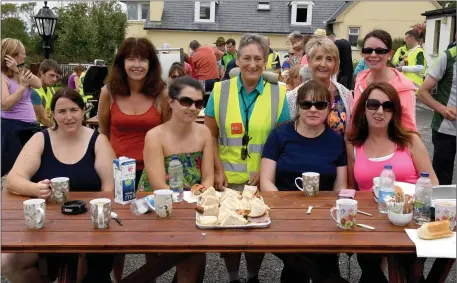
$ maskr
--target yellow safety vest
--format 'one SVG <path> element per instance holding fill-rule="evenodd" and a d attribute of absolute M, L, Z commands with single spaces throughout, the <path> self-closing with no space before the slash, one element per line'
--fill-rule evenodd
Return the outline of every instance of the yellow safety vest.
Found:
<path fill-rule="evenodd" d="M 82 95 L 80 96 L 84 96 L 83 84 L 83 80 L 86 74 L 86 72 L 82 72 L 80 76 L 79 77 L 78 85 L 79 91 L 79 93 Z"/>
<path fill-rule="evenodd" d="M 263 93 L 258 96 L 249 120 L 249 135 L 252 139 L 249 141 L 248 148 L 249 157 L 245 160 L 241 160 L 242 138 L 245 132 L 245 127 L 242 119 L 239 101 L 238 77 L 231 78 L 233 79 L 215 83 L 213 91 L 214 101 L 215 118 L 219 129 L 219 136 L 218 140 L 220 157 L 228 182 L 232 184 L 242 184 L 248 182 L 260 168 L 260 164 L 263 147 L 268 137 L 271 130 L 276 127 L 277 123 L 282 111 L 285 98 L 286 89 L 276 84 L 266 83 L 264 87 Z"/>
<path fill-rule="evenodd" d="M 266 70 L 270 71 L 274 71 L 276 68 L 277 61 L 274 61 L 277 57 L 278 56 L 276 51 L 273 51 L 273 53 L 270 53 L 268 56 L 266 67 Z"/>
<path fill-rule="evenodd" d="M 48 118 L 52 117 L 51 112 L 51 104 L 52 98 L 55 92 L 53 87 L 47 87 L 47 91 L 45 92 L 43 88 L 35 89 L 34 89 L 39 95 L 42 101 L 42 104 L 45 110 L 45 112 Z M 40 123 L 40 125 L 42 125 L 43 126 L 44 125 Z M 38 121 L 38 116 L 37 119 Z"/>
<path fill-rule="evenodd" d="M 414 85 L 418 88 L 422 85 L 424 79 L 425 71 L 425 70 L 427 66 L 426 62 L 425 55 L 424 56 L 424 68 L 420 73 L 404 72 L 403 73 L 406 77 L 412 81 Z M 408 55 L 407 60 L 407 64 L 404 65 L 407 66 L 413 66 L 417 65 L 417 61 L 416 60 L 417 56 L 420 52 L 424 53 L 423 49 L 419 47 L 417 47 Z"/>

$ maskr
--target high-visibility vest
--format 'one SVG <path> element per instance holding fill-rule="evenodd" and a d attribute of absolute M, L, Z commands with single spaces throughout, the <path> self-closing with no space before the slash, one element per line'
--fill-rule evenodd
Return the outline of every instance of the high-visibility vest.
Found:
<path fill-rule="evenodd" d="M 417 65 L 417 55 L 421 52 L 423 53 L 424 57 L 424 67 L 422 71 L 420 73 L 404 72 L 403 73 L 406 77 L 412 81 L 414 85 L 418 88 L 422 85 L 424 79 L 425 71 L 425 70 L 427 66 L 425 57 L 423 49 L 419 47 L 417 47 L 409 53 L 407 59 L 406 57 L 407 63 L 405 66 L 413 66 Z"/>
<path fill-rule="evenodd" d="M 241 156 L 242 144 L 242 138 L 245 132 L 245 126 L 242 119 L 239 98 L 238 77 L 231 78 L 233 79 L 215 83 L 213 91 L 214 101 L 215 118 L 219 129 L 219 136 L 218 140 L 220 157 L 228 182 L 232 184 L 242 184 L 248 182 L 260 168 L 260 164 L 263 148 L 271 130 L 276 127 L 277 123 L 282 111 L 285 98 L 286 89 L 276 84 L 266 83 L 264 87 L 263 93 L 259 95 L 253 106 L 252 114 L 249 119 L 249 130 L 248 135 L 252 138 L 247 146 L 249 155 L 246 160 L 242 160 Z"/>
<path fill-rule="evenodd" d="M 235 54 L 225 53 L 222 58 L 223 60 L 224 65 L 224 69 L 228 69 L 227 68 L 228 63 L 229 63 L 234 59 L 236 59 L 236 52 Z"/>
<path fill-rule="evenodd" d="M 79 93 L 82 95 L 80 96 L 84 96 L 83 81 L 86 74 L 86 72 L 82 72 L 80 76 L 79 77 L 78 85 L 79 91 Z"/>
<path fill-rule="evenodd" d="M 271 70 L 275 71 L 274 70 L 276 69 L 277 61 L 275 61 L 278 55 L 276 51 L 274 51 L 268 55 L 267 63 L 266 66 L 266 70 L 272 71 Z"/>
<path fill-rule="evenodd" d="M 47 87 L 46 93 L 45 90 L 43 88 L 35 89 L 34 89 L 39 95 L 41 99 L 43 107 L 44 107 L 46 115 L 49 119 L 51 116 L 51 104 L 52 98 L 55 92 L 53 87 Z M 42 125 L 41 122 L 40 125 Z M 37 119 L 38 121 L 38 116 Z"/>

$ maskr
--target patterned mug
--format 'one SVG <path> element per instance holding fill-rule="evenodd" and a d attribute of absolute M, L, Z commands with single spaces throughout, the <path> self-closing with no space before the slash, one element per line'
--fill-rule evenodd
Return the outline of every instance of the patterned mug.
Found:
<path fill-rule="evenodd" d="M 30 229 L 41 229 L 44 225 L 45 218 L 46 202 L 44 199 L 30 199 L 23 202 L 24 214 L 25 219 L 27 227 Z"/>
<path fill-rule="evenodd" d="M 318 196 L 319 190 L 319 183 L 320 175 L 319 173 L 311 172 L 304 172 L 303 174 L 302 172 L 302 177 L 297 177 L 295 180 L 296 187 L 301 191 L 303 191 L 305 196 L 315 197 Z M 297 182 L 299 179 L 302 183 L 302 186 L 299 186 Z"/>
<path fill-rule="evenodd" d="M 339 228 L 344 229 L 353 229 L 356 223 L 357 207 L 357 201 L 352 199 L 338 199 L 336 202 L 336 207 L 330 208 L 330 214 L 332 218 L 336 221 Z M 336 210 L 336 218 L 333 213 Z"/>
<path fill-rule="evenodd" d="M 450 229 L 452 232 L 456 226 L 456 202 L 454 201 L 437 201 L 435 205 L 435 221 L 445 220 L 449 220 Z"/>
<path fill-rule="evenodd" d="M 51 200 L 56 203 L 62 204 L 66 202 L 68 199 L 69 192 L 70 188 L 69 178 L 65 177 L 58 177 L 50 180 L 51 184 L 51 192 L 52 192 L 51 196 Z"/>
<path fill-rule="evenodd" d="M 172 206 L 173 204 L 172 196 L 173 198 L 173 192 L 172 190 L 168 190 L 162 189 L 164 190 L 155 190 L 154 193 L 154 208 L 156 213 L 159 218 L 165 218 L 170 216 L 172 212 L 173 208 Z"/>
<path fill-rule="evenodd" d="M 99 199 L 94 199 L 90 201 L 90 210 L 91 218 L 94 228 L 102 229 L 110 227 L 109 226 L 109 225 L 111 217 L 111 200 L 106 198 L 97 198 Z"/>

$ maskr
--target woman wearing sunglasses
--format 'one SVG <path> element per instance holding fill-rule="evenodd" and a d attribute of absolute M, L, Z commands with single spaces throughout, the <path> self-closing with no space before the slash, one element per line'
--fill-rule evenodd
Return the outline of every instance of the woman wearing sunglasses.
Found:
<path fill-rule="evenodd" d="M 343 137 L 328 126 L 328 117 L 331 110 L 332 96 L 326 87 L 322 84 L 311 79 L 299 89 L 295 107 L 298 114 L 292 122 L 279 126 L 271 132 L 265 145 L 262 156 L 261 173 L 261 191 L 286 191 L 297 190 L 294 179 L 301 176 L 303 172 L 316 172 L 320 174 L 320 190 L 327 191 L 337 191 L 347 187 L 347 164 L 346 147 Z M 282 282 L 296 282 L 297 278 L 303 278 L 300 282 L 308 282 L 310 278 L 315 282 L 320 282 L 321 277 L 315 277 L 319 272 L 319 276 L 326 274 L 331 277 L 339 278 L 338 259 L 336 254 L 321 255 L 317 254 L 305 255 L 317 265 L 315 266 L 307 265 L 301 273 L 288 265 L 290 260 L 294 261 L 294 257 L 303 255 L 288 255 L 280 258 L 286 262 L 281 277 Z M 320 271 L 316 273 L 310 271 L 316 269 Z"/>
<path fill-rule="evenodd" d="M 181 63 L 177 62 L 176 62 L 172 64 L 169 70 L 168 75 L 167 85 L 169 86 L 172 82 L 175 79 L 179 77 L 186 76 L 186 74 L 184 68 Z"/>
<path fill-rule="evenodd" d="M 399 97 L 393 86 L 386 82 L 370 84 L 361 95 L 358 103 L 354 111 L 353 127 L 347 136 L 348 169 L 349 187 L 356 188 L 362 191 L 371 190 L 374 177 L 378 177 L 386 164 L 391 164 L 396 177 L 396 181 L 415 184 L 419 176 L 419 172 L 429 172 L 433 184 L 438 186 L 438 181 L 431 164 L 427 150 L 417 133 L 408 131 L 401 124 L 402 115 L 403 111 Z M 362 270 L 361 282 L 388 282 L 380 268 L 381 256 L 371 255 L 358 255 L 358 260 Z"/>
<path fill-rule="evenodd" d="M 362 93 L 372 82 L 387 82 L 394 87 L 400 99 L 403 115 L 402 114 L 401 125 L 405 128 L 412 131 L 417 131 L 415 113 L 416 99 L 415 94 L 416 88 L 413 83 L 400 72 L 393 68 L 387 66 L 393 56 L 392 41 L 390 34 L 382 30 L 374 30 L 366 35 L 363 41 L 362 55 L 368 69 L 359 73 L 356 79 L 354 91 L 354 109 Z"/>
<path fill-rule="evenodd" d="M 350 120 L 352 109 L 352 94 L 349 90 L 332 78 L 338 73 L 340 61 L 338 47 L 328 38 L 315 36 L 308 41 L 305 47 L 306 55 L 308 59 L 308 67 L 311 71 L 312 79 L 324 85 L 329 90 L 331 95 L 330 112 L 328 116 L 328 124 L 330 128 L 344 136 L 350 124 Z M 301 85 L 286 94 L 292 118 L 297 117 L 299 113 L 295 111 L 296 102 L 298 90 L 303 85 Z"/>

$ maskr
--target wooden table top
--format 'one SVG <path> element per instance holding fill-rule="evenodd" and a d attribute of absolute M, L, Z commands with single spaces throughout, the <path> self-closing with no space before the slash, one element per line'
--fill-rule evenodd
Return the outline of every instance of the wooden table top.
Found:
<path fill-rule="evenodd" d="M 97 126 L 99 125 L 98 116 L 94 116 L 87 120 L 86 123 L 89 126 Z M 195 122 L 202 124 L 204 123 L 204 116 L 198 116 Z"/>
<path fill-rule="evenodd" d="M 264 229 L 250 229 L 202 230 L 195 226 L 195 204 L 182 203 L 174 204 L 172 216 L 167 219 L 159 219 L 152 213 L 135 217 L 129 210 L 129 205 L 112 204 L 112 209 L 118 214 L 125 226 L 121 226 L 112 219 L 109 228 L 101 230 L 93 228 L 88 212 L 81 215 L 62 215 L 59 205 L 47 203 L 45 226 L 39 230 L 30 230 L 26 227 L 23 212 L 23 202 L 27 197 L 14 195 L 3 190 L 2 195 L 1 247 L 3 252 L 114 252 L 137 253 L 160 252 L 324 252 L 393 253 L 415 253 L 415 245 L 408 237 L 403 228 L 392 225 L 385 215 L 379 213 L 370 192 L 357 192 L 358 209 L 373 214 L 373 217 L 357 214 L 357 222 L 376 227 L 375 232 L 357 226 L 351 231 L 339 229 L 329 214 L 329 209 L 335 205 L 336 193 L 330 192 L 320 192 L 319 197 L 307 198 L 300 192 L 266 192 L 262 194 L 266 203 L 271 209 L 271 225 Z M 86 193 L 72 192 L 69 198 L 73 200 L 83 200 L 88 204 L 91 199 L 102 197 L 113 198 L 113 193 L 104 192 Z M 306 211 L 311 204 L 313 208 L 312 213 L 307 216 Z M 408 228 L 418 228 L 414 223 L 410 223 Z M 138 197 L 147 195 L 143 193 Z"/>

